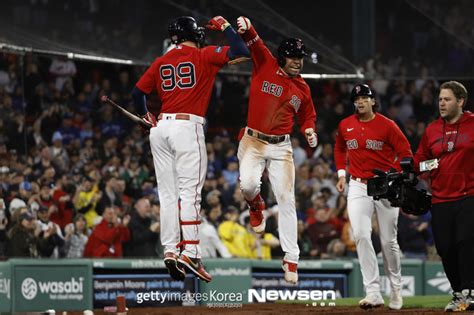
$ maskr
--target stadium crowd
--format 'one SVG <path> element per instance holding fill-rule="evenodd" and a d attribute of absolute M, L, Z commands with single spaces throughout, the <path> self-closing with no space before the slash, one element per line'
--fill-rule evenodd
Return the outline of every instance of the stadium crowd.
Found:
<path fill-rule="evenodd" d="M 90 64 L 26 54 L 23 69 L 18 55 L 4 54 L 0 56 L 0 199 L 0 257 L 149 257 L 162 255 L 159 238 L 160 228 L 160 207 L 147 135 L 111 107 L 100 103 L 99 98 L 104 94 L 132 110 L 130 92 L 137 76 L 144 69 Z M 208 166 L 207 177 L 203 188 L 201 238 L 204 257 L 236 257 L 268 259 L 282 256 L 277 235 L 278 208 L 265 173 L 262 180 L 262 194 L 269 208 L 265 212 L 267 223 L 266 233 L 260 236 L 252 232 L 249 223 L 247 205 L 240 192 L 238 181 L 239 175 L 236 154 L 237 141 L 235 136 L 245 124 L 249 77 L 223 74 L 216 81 L 208 117 L 207 142 Z M 333 156 L 334 133 L 340 120 L 353 112 L 353 105 L 349 103 L 350 83 L 337 81 L 310 82 L 318 115 L 317 125 L 320 144 L 315 151 L 307 147 L 303 138 L 295 131 L 292 138 L 296 171 L 296 192 L 298 223 L 298 239 L 302 258 L 323 259 L 329 258 L 356 257 L 355 245 L 347 216 L 346 197 L 335 190 L 336 177 Z M 371 82 L 383 113 L 398 123 L 415 151 L 427 123 L 437 116 L 437 82 L 427 74 L 414 81 L 403 80 L 389 81 L 375 75 Z M 405 257 L 435 258 L 428 216 L 417 217 L 399 213 L 399 243 Z M 380 246 L 375 219 L 373 241 L 378 253 Z M 159 109 L 159 104 L 152 100 L 149 105 L 156 114 Z M 373 63 L 367 65 L 369 71 Z"/>

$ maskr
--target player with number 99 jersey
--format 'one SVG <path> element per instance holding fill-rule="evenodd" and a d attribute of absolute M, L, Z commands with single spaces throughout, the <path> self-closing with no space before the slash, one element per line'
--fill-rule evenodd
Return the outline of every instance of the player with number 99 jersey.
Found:
<path fill-rule="evenodd" d="M 208 28 L 222 31 L 231 45 L 226 47 L 210 46 L 202 48 L 204 41 L 204 33 L 192 17 L 180 17 L 169 25 L 170 40 L 176 45 L 163 56 L 157 58 L 139 80 L 132 94 L 137 111 L 151 121 L 154 126 L 150 130 L 150 145 L 153 157 L 161 208 L 160 219 L 160 232 L 161 242 L 164 248 L 164 262 L 171 277 L 177 280 L 184 280 L 187 268 L 200 279 L 209 282 L 213 279 L 206 271 L 201 261 L 201 251 L 199 245 L 199 234 L 201 191 L 206 177 L 207 165 L 206 146 L 203 127 L 216 73 L 230 61 L 249 56 L 249 52 L 241 38 L 223 17 L 217 16 L 209 20 Z M 162 109 L 157 121 L 146 109 L 144 96 L 152 92 L 155 89 L 162 102 Z"/>
<path fill-rule="evenodd" d="M 164 55 L 157 58 L 151 66 L 140 79 L 136 85 L 140 90 L 148 94 L 155 88 L 162 103 L 161 113 L 188 113 L 203 117 L 206 114 L 216 74 L 229 60 L 227 53 L 229 49 L 228 45 L 224 47 L 216 46 L 208 46 L 201 49 L 184 45 L 177 45 Z"/>

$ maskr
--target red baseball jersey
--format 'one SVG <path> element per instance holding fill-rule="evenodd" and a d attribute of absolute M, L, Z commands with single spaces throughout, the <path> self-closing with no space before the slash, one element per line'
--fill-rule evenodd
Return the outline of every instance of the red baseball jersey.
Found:
<path fill-rule="evenodd" d="M 204 48 L 199 48 L 182 45 L 178 45 L 162 56 L 157 58 L 140 79 L 136 85 L 144 93 L 149 94 L 155 88 L 162 103 L 161 113 L 185 113 L 197 115 L 203 117 L 207 111 L 216 74 L 229 60 L 227 53 L 229 46 L 208 46 Z"/>
<path fill-rule="evenodd" d="M 465 112 L 457 123 L 451 124 L 444 123 L 444 120 L 440 118 L 430 124 L 426 129 L 414 158 L 416 168 L 419 169 L 419 162 L 434 159 L 439 159 L 439 164 L 437 168 L 430 171 L 432 194 L 432 202 L 437 203 L 455 201 L 470 196 L 474 196 L 474 164 L 472 160 L 474 157 L 474 114 L 469 112 Z"/>
<path fill-rule="evenodd" d="M 387 171 L 392 167 L 398 170 L 401 170 L 399 163 L 402 157 L 412 157 L 409 143 L 395 122 L 380 114 L 376 113 L 374 119 L 366 122 L 361 122 L 356 114 L 350 116 L 341 121 L 339 125 L 334 152 L 336 167 L 339 170 L 345 170 L 348 163 L 349 165 L 349 172 L 351 176 L 366 179 L 374 177 L 373 169 L 378 169 L 383 171 Z"/>
<path fill-rule="evenodd" d="M 302 134 L 306 128 L 313 128 L 315 131 L 316 111 L 311 96 L 310 88 L 301 76 L 292 78 L 285 74 L 279 66 L 276 60 L 258 35 L 252 26 L 248 31 L 243 34 L 243 38 L 249 48 L 253 64 L 253 70 L 250 90 L 248 116 L 248 127 L 258 130 L 266 134 L 275 135 L 291 134 L 294 122 L 294 115 L 296 114 Z"/>

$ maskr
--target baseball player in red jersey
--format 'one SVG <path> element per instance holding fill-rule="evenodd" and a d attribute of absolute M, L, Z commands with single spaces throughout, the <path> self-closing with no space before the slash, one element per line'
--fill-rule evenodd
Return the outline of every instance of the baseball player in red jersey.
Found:
<path fill-rule="evenodd" d="M 440 87 L 439 100 L 439 107 L 440 117 L 427 127 L 415 156 L 415 166 L 420 168 L 421 162 L 421 171 L 430 171 L 432 195 L 432 227 L 435 244 L 438 253 L 442 259 L 444 270 L 453 290 L 453 297 L 444 310 L 450 312 L 467 310 L 474 310 L 474 274 L 472 269 L 474 265 L 474 165 L 472 161 L 474 157 L 474 115 L 469 112 L 462 112 L 468 97 L 467 89 L 460 83 L 455 81 L 444 82 Z"/>
<path fill-rule="evenodd" d="M 354 104 L 356 113 L 346 118 L 340 122 L 334 150 L 335 160 L 339 178 L 336 188 L 341 194 L 344 190 L 346 183 L 346 165 L 350 176 L 348 187 L 348 213 L 354 236 L 366 293 L 366 297 L 359 302 L 360 307 L 365 309 L 383 306 L 384 302 L 380 292 L 380 282 L 378 265 L 376 256 L 371 239 L 372 226 L 371 219 L 375 210 L 380 231 L 380 237 L 386 273 L 390 281 L 391 291 L 389 307 L 393 309 L 400 309 L 403 304 L 401 293 L 401 272 L 399 246 L 397 242 L 397 225 L 399 209 L 391 206 L 388 200 L 384 199 L 376 201 L 367 195 L 367 179 L 374 177 L 373 169 L 387 171 L 392 168 L 401 170 L 399 163 L 402 157 L 412 157 L 409 143 L 397 125 L 391 120 L 376 112 L 374 96 L 369 86 L 365 84 L 356 84 L 351 93 L 351 100 Z"/>
<path fill-rule="evenodd" d="M 317 141 L 315 130 L 316 112 L 313 104 L 309 87 L 299 74 L 303 66 L 303 58 L 306 54 L 304 44 L 300 39 L 292 38 L 283 41 L 278 50 L 278 58 L 274 58 L 257 33 L 248 18 L 241 17 L 237 18 L 238 30 L 249 48 L 253 64 L 253 68 L 249 100 L 248 125 L 245 129 L 238 148 L 238 157 L 240 161 L 240 183 L 242 192 L 250 207 L 250 222 L 255 232 L 260 233 L 264 232 L 265 224 L 262 211 L 266 208 L 260 193 L 261 176 L 266 167 L 272 188 L 277 200 L 279 211 L 278 221 L 281 245 L 285 255 L 282 266 L 285 272 L 285 280 L 295 284 L 298 280 L 297 265 L 299 257 L 299 249 L 297 243 L 297 223 L 294 192 L 295 172 L 289 135 L 292 131 L 295 114 L 298 119 L 301 132 L 304 133 L 311 147 L 316 147 Z"/>
<path fill-rule="evenodd" d="M 139 80 L 132 94 L 138 111 L 151 123 L 157 126 L 150 129 L 150 142 L 154 163 L 162 212 L 160 217 L 161 239 L 165 254 L 164 260 L 170 274 L 174 279 L 183 280 L 185 276 L 185 266 L 202 280 L 209 282 L 212 278 L 206 271 L 201 261 L 198 233 L 201 192 L 206 175 L 207 159 L 203 127 L 216 73 L 232 59 L 249 55 L 248 50 L 238 34 L 223 17 L 217 16 L 209 21 L 208 28 L 223 31 L 231 46 L 208 46 L 202 48 L 205 36 L 203 28 L 197 26 L 193 17 L 181 17 L 172 22 L 168 28 L 171 40 L 176 46 L 164 55 L 156 59 Z M 155 89 L 162 102 L 162 108 L 156 124 L 153 115 L 146 111 L 144 95 L 148 94 Z"/>

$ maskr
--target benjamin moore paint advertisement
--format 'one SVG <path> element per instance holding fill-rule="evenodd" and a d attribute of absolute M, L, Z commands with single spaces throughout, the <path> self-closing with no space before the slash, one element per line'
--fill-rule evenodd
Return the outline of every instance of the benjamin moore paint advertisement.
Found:
<path fill-rule="evenodd" d="M 81 265 L 67 264 L 55 264 L 51 262 L 47 265 L 45 264 L 31 265 L 14 265 L 12 278 L 13 306 L 12 311 L 16 312 L 27 311 L 34 311 L 51 309 L 72 310 L 88 309 L 92 306 L 91 277 L 91 270 L 90 265 L 86 263 Z"/>

